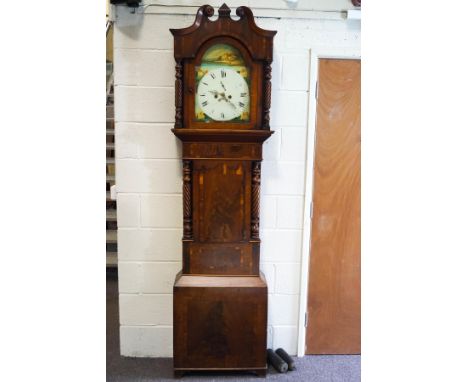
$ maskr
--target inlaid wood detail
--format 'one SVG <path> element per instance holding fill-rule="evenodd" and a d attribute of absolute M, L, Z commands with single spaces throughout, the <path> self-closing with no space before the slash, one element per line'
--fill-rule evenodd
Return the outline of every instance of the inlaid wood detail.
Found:
<path fill-rule="evenodd" d="M 261 172 L 261 162 L 255 161 L 252 165 L 252 197 L 251 220 L 251 239 L 255 240 L 259 240 L 259 224 L 260 202 L 260 194 Z"/>
<path fill-rule="evenodd" d="M 252 159 L 261 160 L 261 146 L 254 143 L 204 143 L 192 142 L 184 145 L 183 150 L 184 158 L 203 159 L 213 158 L 216 159 L 220 157 L 227 159 Z"/>
<path fill-rule="evenodd" d="M 193 239 L 192 226 L 192 177 L 191 160 L 184 160 L 183 163 L 183 239 Z"/>
<path fill-rule="evenodd" d="M 254 269 L 258 273 L 258 257 L 250 243 L 205 243 L 190 242 L 188 246 L 188 270 L 193 274 L 232 275 L 252 275 Z"/>
<path fill-rule="evenodd" d="M 196 162 L 194 173 L 196 181 L 195 204 L 196 212 L 195 216 L 198 216 L 197 229 L 198 235 L 195 240 L 205 243 L 217 243 L 240 242 L 248 240 L 248 221 L 246 200 L 246 178 L 249 172 L 244 161 L 200 161 Z"/>

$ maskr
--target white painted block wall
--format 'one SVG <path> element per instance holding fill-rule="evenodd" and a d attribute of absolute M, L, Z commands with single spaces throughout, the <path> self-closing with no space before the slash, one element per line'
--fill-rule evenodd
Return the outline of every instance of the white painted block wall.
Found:
<path fill-rule="evenodd" d="M 181 269 L 182 197 L 181 144 L 170 131 L 174 120 L 174 77 L 173 40 L 168 28 L 179 28 L 192 25 L 194 15 L 133 14 L 125 7 L 116 7 L 116 19 L 114 36 L 115 78 L 116 160 L 116 180 L 118 196 L 118 237 L 120 328 L 121 354 L 125 356 L 150 357 L 172 357 L 172 287 L 175 275 Z M 315 96 L 309 89 L 310 54 L 333 57 L 348 56 L 360 57 L 360 23 L 355 21 L 346 21 L 343 17 L 339 20 L 278 18 L 257 18 L 258 26 L 276 31 L 273 66 L 271 124 L 275 134 L 264 144 L 264 161 L 262 165 L 261 220 L 261 268 L 269 282 L 268 347 L 284 347 L 290 354 L 297 354 L 298 343 L 298 325 L 303 325 L 303 318 L 299 316 L 300 277 L 303 215 L 305 210 L 304 200 L 306 144 L 307 131 L 315 127 L 307 126 L 309 95 Z"/>

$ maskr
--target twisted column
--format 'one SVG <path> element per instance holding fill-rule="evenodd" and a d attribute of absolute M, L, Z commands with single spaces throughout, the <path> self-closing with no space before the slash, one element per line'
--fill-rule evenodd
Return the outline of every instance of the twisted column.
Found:
<path fill-rule="evenodd" d="M 193 239 L 192 226 L 192 177 L 191 160 L 183 160 L 183 239 Z"/>
<path fill-rule="evenodd" d="M 252 164 L 252 182 L 251 205 L 251 239 L 259 240 L 259 223 L 260 201 L 260 195 L 261 173 L 261 162 L 255 160 Z"/>
<path fill-rule="evenodd" d="M 176 110 L 175 115 L 175 123 L 174 128 L 182 128 L 183 124 L 182 120 L 183 118 L 183 86 L 182 82 L 183 70 L 182 60 L 178 59 L 176 62 L 175 71 L 176 69 L 175 76 L 176 77 L 175 84 L 175 106 Z"/>
<path fill-rule="evenodd" d="M 271 96 L 271 79 L 272 77 L 271 72 L 272 70 L 271 65 L 271 61 L 266 61 L 264 65 L 264 83 L 263 106 L 263 124 L 262 128 L 268 130 L 270 129 L 270 118 Z"/>

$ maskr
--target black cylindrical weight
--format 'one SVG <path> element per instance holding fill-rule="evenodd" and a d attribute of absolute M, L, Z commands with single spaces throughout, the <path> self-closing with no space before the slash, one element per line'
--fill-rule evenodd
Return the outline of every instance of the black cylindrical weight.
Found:
<path fill-rule="evenodd" d="M 280 373 L 285 373 L 288 369 L 288 365 L 271 349 L 267 349 L 267 358 L 269 363 Z"/>
<path fill-rule="evenodd" d="M 291 371 L 296 369 L 294 361 L 284 349 L 280 348 L 279 347 L 276 351 L 276 353 L 283 361 L 287 363 L 288 367 L 289 370 Z"/>

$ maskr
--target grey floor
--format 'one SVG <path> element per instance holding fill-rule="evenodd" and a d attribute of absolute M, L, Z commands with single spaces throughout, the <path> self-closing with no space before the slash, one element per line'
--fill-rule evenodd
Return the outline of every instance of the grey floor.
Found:
<path fill-rule="evenodd" d="M 107 381 L 125 382 L 170 381 L 174 380 L 172 370 L 172 358 L 129 358 L 120 356 L 119 347 L 118 293 L 116 276 L 108 273 L 107 283 Z M 295 359 L 297 367 L 296 371 L 280 374 L 270 367 L 268 372 L 267 379 L 273 381 L 297 381 L 332 382 L 355 382 L 360 381 L 360 356 L 355 355 L 333 356 L 308 356 Z M 178 381 L 194 382 L 203 381 L 222 381 L 226 380 L 248 382 L 252 381 L 259 382 L 265 379 L 248 374 L 223 374 L 188 374 Z"/>

